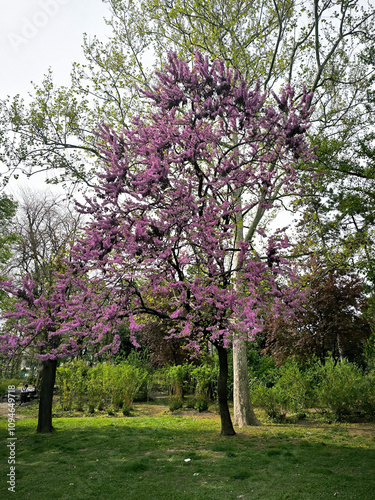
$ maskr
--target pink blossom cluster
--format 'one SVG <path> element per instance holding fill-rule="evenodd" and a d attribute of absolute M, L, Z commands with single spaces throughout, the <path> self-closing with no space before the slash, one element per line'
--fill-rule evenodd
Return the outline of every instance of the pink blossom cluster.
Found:
<path fill-rule="evenodd" d="M 295 163 L 307 162 L 312 157 L 304 137 L 309 124 L 311 95 L 303 91 L 298 103 L 294 103 L 294 90 L 289 86 L 282 90 L 280 98 L 274 95 L 275 105 L 271 104 L 271 98 L 257 86 L 252 90 L 238 72 L 227 69 L 221 61 L 210 62 L 197 53 L 191 67 L 172 53 L 169 57 L 169 65 L 160 73 L 158 86 L 144 94 L 152 103 L 151 113 L 134 119 L 133 127 L 118 134 L 103 124 L 98 133 L 105 162 L 95 196 L 87 200 L 85 211 L 93 217 L 85 238 L 73 249 L 78 260 L 84 256 L 85 270 L 100 275 L 105 282 L 117 283 L 123 306 L 130 308 L 124 314 L 132 317 L 130 326 L 135 338 L 147 315 L 168 318 L 175 323 L 169 335 L 185 338 L 187 343 L 197 351 L 203 340 L 229 345 L 237 337 L 252 338 L 262 327 L 265 309 L 272 307 L 273 314 L 280 314 L 297 306 L 300 290 L 295 286 L 290 286 L 291 266 L 280 254 L 287 244 L 284 237 L 267 238 L 264 233 L 265 259 L 253 250 L 251 241 L 240 241 L 237 237 L 237 221 L 239 213 L 242 218 L 259 207 L 265 210 L 272 208 L 276 199 L 275 192 L 281 189 L 288 193 L 300 189 L 300 175 Z M 157 303 L 153 297 L 165 295 L 169 300 Z"/>
<path fill-rule="evenodd" d="M 67 273 L 58 277 L 55 287 L 48 297 L 33 298 L 32 285 L 23 285 L 26 295 L 11 315 L 21 321 L 17 324 L 20 345 L 26 341 L 40 349 L 40 358 L 73 355 L 81 349 L 102 346 L 102 351 L 118 347 L 118 337 L 112 337 L 117 324 L 126 319 L 129 323 L 133 342 L 137 343 L 137 334 L 149 317 L 169 319 L 173 325 L 168 335 L 183 338 L 196 353 L 207 340 L 227 347 L 237 338 L 251 339 L 261 329 L 266 312 L 272 310 L 273 314 L 286 314 L 297 306 L 300 292 L 296 284 L 290 284 L 293 270 L 282 254 L 287 242 L 281 234 L 269 238 L 262 230 L 257 233 L 263 240 L 264 256 L 254 250 L 251 239 L 241 238 L 239 223 L 243 224 L 254 211 L 271 209 L 280 194 L 300 191 L 300 167 L 312 158 L 304 136 L 309 124 L 311 95 L 303 90 L 299 102 L 295 102 L 293 88 L 286 86 L 279 97 L 261 92 L 259 84 L 252 90 L 238 72 L 227 69 L 222 61 L 211 62 L 197 53 L 191 65 L 170 53 L 169 63 L 159 75 L 157 87 L 143 93 L 152 108 L 149 113 L 135 118 L 132 126 L 119 134 L 102 124 L 97 132 L 104 164 L 95 193 L 80 210 L 91 216 L 83 237 L 72 248 Z"/>
<path fill-rule="evenodd" d="M 14 305 L 14 310 L 4 314 L 3 318 L 8 320 L 8 332 L 0 336 L 0 352 L 7 357 L 14 357 L 25 351 L 32 349 L 36 357 L 42 361 L 53 359 L 78 356 L 82 351 L 93 354 L 109 349 L 115 352 L 119 346 L 119 337 L 112 334 L 111 322 L 102 316 L 98 301 L 99 294 L 85 288 L 77 288 L 73 294 L 69 285 L 67 276 L 60 277 L 49 293 L 38 296 L 36 284 L 26 275 L 22 288 L 13 285 L 11 281 L 0 283 L 2 289 L 17 299 Z M 96 303 L 96 309 L 92 308 L 88 315 L 84 301 L 91 296 L 91 306 Z M 111 333 L 110 342 L 106 342 L 105 333 Z"/>

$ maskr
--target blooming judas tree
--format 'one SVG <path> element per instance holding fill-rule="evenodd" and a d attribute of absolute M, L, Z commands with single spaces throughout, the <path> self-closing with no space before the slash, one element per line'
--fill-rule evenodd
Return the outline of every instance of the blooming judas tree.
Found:
<path fill-rule="evenodd" d="M 50 286 L 42 295 L 38 294 L 38 287 L 33 280 L 26 276 L 21 287 L 13 285 L 11 281 L 0 283 L 1 289 L 15 299 L 13 310 L 3 315 L 3 319 L 8 320 L 3 328 L 6 332 L 0 335 L 0 354 L 10 359 L 14 359 L 26 353 L 31 354 L 41 361 L 42 368 L 37 432 L 48 433 L 53 431 L 52 418 L 52 403 L 56 371 L 59 359 L 68 359 L 77 356 L 83 352 L 96 353 L 102 353 L 107 350 L 117 351 L 119 340 L 117 335 L 105 336 L 111 329 L 111 321 L 105 326 L 102 312 L 103 288 L 94 290 L 92 281 L 89 288 L 85 287 L 85 279 L 81 276 L 78 287 L 74 290 L 71 285 L 72 281 L 71 276 L 77 274 L 72 270 L 67 270 L 66 274 L 57 276 L 54 285 Z M 83 310 L 85 297 L 90 300 L 90 314 L 79 314 L 72 319 L 71 310 Z"/>
<path fill-rule="evenodd" d="M 52 406 L 53 388 L 58 359 L 76 356 L 83 351 L 94 353 L 109 343 L 104 328 L 99 332 L 94 328 L 99 319 L 95 314 L 95 300 L 91 299 L 90 317 L 86 314 L 77 314 L 73 322 L 69 320 L 69 328 L 65 329 L 65 323 L 70 319 L 68 306 L 84 302 L 82 296 L 101 297 L 97 306 L 101 306 L 103 287 L 90 281 L 90 291 L 86 288 L 85 276 L 80 273 L 80 283 L 73 284 L 71 278 L 77 274 L 67 258 L 71 241 L 75 240 L 80 222 L 78 214 L 64 201 L 48 192 L 30 192 L 26 190 L 22 192 L 15 224 L 16 240 L 12 246 L 12 256 L 7 270 L 13 281 L 0 282 L 0 291 L 10 298 L 7 303 L 11 311 L 3 315 L 1 324 L 0 345 L 0 360 L 9 363 L 17 362 L 21 358 L 25 361 L 39 359 L 41 367 L 39 374 L 40 392 L 38 432 L 50 432 L 52 428 Z"/>
<path fill-rule="evenodd" d="M 198 353 L 204 342 L 210 341 L 218 349 L 220 368 L 218 395 L 223 434 L 234 434 L 226 400 L 227 347 L 243 340 L 250 340 L 262 327 L 262 316 L 266 307 L 278 315 L 292 309 L 298 297 L 298 288 L 283 286 L 283 279 L 292 273 L 280 250 L 288 244 L 282 235 L 268 237 L 259 225 L 262 216 L 283 197 L 300 189 L 299 172 L 294 165 L 310 159 L 303 132 L 308 128 L 310 96 L 303 91 L 298 104 L 294 104 L 294 90 L 288 86 L 273 99 L 257 87 L 251 90 L 239 74 L 226 68 L 221 61 L 210 62 L 197 53 L 191 67 L 174 54 L 169 54 L 169 64 L 158 76 L 159 82 L 153 90 L 143 92 L 150 103 L 150 114 L 135 117 L 132 127 L 118 134 L 103 124 L 98 132 L 104 161 L 95 196 L 88 198 L 84 211 L 92 217 L 84 238 L 73 248 L 75 263 L 85 274 L 105 283 L 113 298 L 109 312 L 103 305 L 103 313 L 117 319 L 128 317 L 134 344 L 146 315 L 166 319 L 174 323 L 167 335 L 185 339 L 187 347 Z M 257 233 L 263 253 L 255 251 L 254 238 Z M 158 296 L 168 297 L 168 301 L 152 299 Z"/>

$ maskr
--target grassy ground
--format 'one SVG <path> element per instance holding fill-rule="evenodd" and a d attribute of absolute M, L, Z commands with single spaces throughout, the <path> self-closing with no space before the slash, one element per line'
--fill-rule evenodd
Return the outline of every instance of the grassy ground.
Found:
<path fill-rule="evenodd" d="M 220 437 L 218 416 L 213 413 L 199 415 L 189 411 L 178 415 L 166 412 L 166 408 L 155 405 L 138 405 L 133 417 L 105 417 L 54 418 L 56 432 L 51 435 L 39 435 L 35 434 L 36 420 L 31 416 L 16 421 L 16 494 L 7 492 L 6 475 L 9 471 L 7 441 L 7 422 L 3 417 L 0 421 L 0 498 L 76 500 L 229 500 L 233 499 L 290 500 L 328 499 L 371 500 L 375 498 L 375 424 L 327 424 L 317 421 L 283 425 L 273 424 L 240 430 L 235 437 Z"/>

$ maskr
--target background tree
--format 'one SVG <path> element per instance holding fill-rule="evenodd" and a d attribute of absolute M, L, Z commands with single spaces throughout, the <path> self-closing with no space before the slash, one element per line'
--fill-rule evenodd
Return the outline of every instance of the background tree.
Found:
<path fill-rule="evenodd" d="M 42 367 L 41 372 L 40 395 L 37 432 L 44 433 L 53 432 L 52 413 L 53 393 L 57 367 L 59 359 L 71 359 L 79 356 L 82 352 L 100 355 L 108 351 L 116 352 L 119 346 L 119 339 L 117 335 L 108 335 L 110 328 L 104 329 L 102 311 L 104 304 L 102 300 L 103 296 L 103 287 L 98 291 L 93 289 L 93 285 L 86 289 L 81 279 L 79 290 L 73 290 L 66 282 L 66 274 L 63 281 L 57 280 L 53 287 L 44 291 L 43 295 L 38 295 L 39 291 L 34 282 L 26 277 L 21 287 L 14 286 L 10 281 L 1 283 L 2 289 L 15 298 L 13 310 L 3 315 L 3 319 L 8 320 L 8 324 L 3 328 L 4 333 L 0 337 L 0 349 L 3 355 L 11 359 L 21 356 L 24 352 L 33 353 L 34 357 L 40 360 Z M 66 311 L 73 305 L 82 307 L 90 296 L 90 308 L 89 313 L 68 319 Z M 93 297 L 96 293 L 100 298 L 99 302 L 95 303 L 95 309 Z M 65 327 L 65 323 L 69 323 L 69 328 Z"/>
<path fill-rule="evenodd" d="M 120 345 L 116 355 L 117 360 L 126 358 L 134 351 L 147 357 L 149 364 L 152 368 L 159 368 L 171 365 L 180 365 L 189 362 L 190 354 L 184 347 L 185 345 L 183 339 L 172 338 L 168 338 L 168 333 L 173 326 L 173 321 L 153 317 L 143 324 L 141 329 L 137 334 L 139 347 L 135 347 L 131 339 L 131 335 L 129 327 L 129 322 L 125 321 L 117 327 L 117 333 L 120 339 Z M 170 313 L 174 312 L 171 309 Z"/>
<path fill-rule="evenodd" d="M 79 227 L 81 216 L 75 210 L 71 203 L 67 202 L 64 196 L 55 196 L 51 191 L 34 191 L 30 189 L 22 189 L 20 193 L 17 214 L 15 218 L 14 229 L 18 237 L 13 246 L 13 256 L 10 262 L 8 270 L 13 279 L 21 283 L 25 275 L 29 274 L 42 294 L 45 288 L 51 287 L 54 280 L 54 270 L 74 239 Z"/>
<path fill-rule="evenodd" d="M 173 322 L 164 319 L 153 319 L 143 326 L 138 335 L 139 341 L 141 345 L 145 346 L 150 356 L 149 360 L 151 365 L 155 367 L 161 367 L 169 365 L 181 365 L 187 362 L 189 362 L 190 356 L 189 352 L 185 349 L 185 343 L 183 339 L 175 338 L 168 338 L 169 331 L 174 327 Z"/>
<path fill-rule="evenodd" d="M 361 134 L 352 136 L 350 129 L 339 139 L 330 137 L 322 132 L 317 139 L 318 148 L 316 152 L 318 164 L 316 168 L 325 174 L 318 177 L 307 187 L 304 198 L 299 201 L 304 210 L 299 230 L 301 237 L 300 249 L 306 248 L 322 255 L 330 266 L 353 267 L 366 274 L 368 282 L 374 283 L 374 224 L 373 207 L 375 198 L 374 185 L 375 173 L 374 156 L 374 134 L 372 129 L 374 110 L 373 78 L 370 78 L 367 91 L 367 108 L 369 119 L 365 125 L 362 120 L 357 120 L 362 128 Z M 368 47 L 361 57 L 374 68 L 374 51 L 372 47 Z"/>
<path fill-rule="evenodd" d="M 2 193 L 0 196 L 0 275 L 3 279 L 8 269 L 7 264 L 11 257 L 12 253 L 12 248 L 17 238 L 13 228 L 13 221 L 16 211 L 16 204 L 14 200 Z M 0 291 L 0 310 L 6 309 L 9 305 L 6 294 L 5 294 Z"/>
<path fill-rule="evenodd" d="M 55 334 L 58 322 L 57 318 L 60 307 L 57 298 L 60 294 L 52 291 L 56 281 L 55 273 L 64 271 L 63 259 L 78 229 L 79 215 L 61 198 L 57 198 L 49 192 L 35 192 L 23 190 L 14 226 L 17 238 L 13 245 L 13 256 L 8 262 L 8 279 L 12 277 L 13 285 L 10 281 L 2 283 L 2 291 L 15 298 L 11 310 L 3 315 L 8 320 L 2 327 L 3 333 L 0 337 L 0 342 L 3 354 L 13 361 L 22 358 L 37 358 L 41 360 L 39 413 L 38 422 L 38 432 L 52 432 L 52 403 L 53 389 L 57 365 L 57 358 L 48 356 L 46 347 L 56 348 L 62 340 Z"/>
<path fill-rule="evenodd" d="M 281 318 L 269 317 L 267 325 L 262 334 L 265 338 L 266 346 L 266 352 L 270 353 L 280 362 L 285 362 L 290 356 L 295 356 L 305 361 L 311 360 L 315 357 L 324 363 L 327 356 L 332 356 L 336 362 L 345 358 L 352 362 L 362 363 L 366 344 L 371 336 L 371 328 L 364 314 L 368 299 L 363 286 L 363 279 L 356 272 L 344 269 L 328 269 L 314 260 L 309 265 L 309 273 L 304 279 L 309 283 L 309 294 L 306 306 L 298 311 L 295 316 L 286 322 Z"/>

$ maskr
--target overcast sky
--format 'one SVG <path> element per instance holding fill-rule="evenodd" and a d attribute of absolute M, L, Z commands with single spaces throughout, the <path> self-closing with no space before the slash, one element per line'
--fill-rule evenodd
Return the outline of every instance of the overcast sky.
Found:
<path fill-rule="evenodd" d="M 84 61 L 82 46 L 84 31 L 91 36 L 97 35 L 104 40 L 109 29 L 102 20 L 104 16 L 108 17 L 108 7 L 100 0 L 0 0 L 1 11 L 0 26 L 1 43 L 0 48 L 0 66 L 1 70 L 0 89 L 0 98 L 17 94 L 25 95 L 31 88 L 30 81 L 40 83 L 44 74 L 48 71 L 49 66 L 53 69 L 55 82 L 59 85 L 69 84 L 69 75 L 72 62 L 77 61 Z"/>
<path fill-rule="evenodd" d="M 53 70 L 54 82 L 57 86 L 64 85 L 69 85 L 71 66 L 73 62 L 85 62 L 82 48 L 83 38 L 83 33 L 87 33 L 90 37 L 97 35 L 101 40 L 105 41 L 111 29 L 104 23 L 103 17 L 110 17 L 108 7 L 102 0 L 0 0 L 1 13 L 0 22 L 0 66 L 1 70 L 0 87 L 0 99 L 19 94 L 25 98 L 32 89 L 31 81 L 40 84 L 49 67 Z M 40 176 L 32 176 L 29 180 L 21 178 L 10 183 L 6 191 L 17 196 L 18 187 L 28 185 L 34 189 L 43 188 L 43 181 Z"/>

